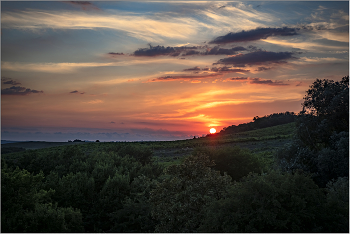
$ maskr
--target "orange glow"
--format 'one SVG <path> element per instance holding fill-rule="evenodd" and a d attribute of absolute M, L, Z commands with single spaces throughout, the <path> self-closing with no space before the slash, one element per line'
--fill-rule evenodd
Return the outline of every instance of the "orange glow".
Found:
<path fill-rule="evenodd" d="M 210 131 L 211 135 L 212 134 L 216 133 L 216 129 L 215 128 L 211 128 Z"/>

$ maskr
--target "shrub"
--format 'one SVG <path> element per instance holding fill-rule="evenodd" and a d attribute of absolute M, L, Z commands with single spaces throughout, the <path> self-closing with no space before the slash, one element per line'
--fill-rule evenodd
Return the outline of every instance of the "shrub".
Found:
<path fill-rule="evenodd" d="M 323 210 L 321 204 L 325 201 L 325 197 L 321 189 L 315 184 L 311 178 L 298 173 L 294 174 L 273 172 L 261 175 L 251 174 L 242 181 L 234 184 L 226 197 L 215 202 L 207 209 L 205 217 L 198 231 L 203 232 L 317 232 L 322 231 L 322 227 L 319 221 L 319 215 Z"/>
<path fill-rule="evenodd" d="M 168 167 L 165 172 L 165 178 L 151 193 L 150 200 L 152 208 L 152 216 L 158 223 L 155 230 L 157 232 L 192 232 L 197 229 L 203 217 L 203 213 L 204 207 L 208 205 L 211 201 L 221 198 L 225 192 L 228 185 L 230 184 L 231 179 L 228 175 L 221 176 L 219 172 L 213 170 L 209 167 L 212 163 L 207 156 L 200 155 L 191 156 L 185 160 L 183 164 L 179 165 L 173 165 Z"/>
<path fill-rule="evenodd" d="M 243 149 L 237 146 L 233 147 L 208 148 L 198 148 L 194 151 L 194 155 L 204 154 L 208 156 L 210 160 L 213 160 L 215 164 L 213 167 L 216 170 L 220 171 L 222 175 L 226 172 L 227 174 L 231 176 L 233 180 L 239 180 L 251 172 L 260 173 L 266 168 L 266 163 L 263 158 L 257 156 L 247 149 Z"/>

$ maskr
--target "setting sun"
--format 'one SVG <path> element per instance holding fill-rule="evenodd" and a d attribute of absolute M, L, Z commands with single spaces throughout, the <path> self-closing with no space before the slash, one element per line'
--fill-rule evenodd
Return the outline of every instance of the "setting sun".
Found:
<path fill-rule="evenodd" d="M 212 134 L 216 133 L 216 129 L 215 128 L 211 128 L 210 131 L 211 135 Z"/>

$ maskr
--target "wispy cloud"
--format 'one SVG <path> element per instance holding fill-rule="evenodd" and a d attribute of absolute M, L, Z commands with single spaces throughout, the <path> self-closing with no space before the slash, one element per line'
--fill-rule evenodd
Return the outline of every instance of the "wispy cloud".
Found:
<path fill-rule="evenodd" d="M 19 85 L 22 83 L 12 80 L 11 78 L 1 77 L 2 84 L 5 85 L 9 84 L 10 85 Z"/>
<path fill-rule="evenodd" d="M 251 84 L 260 84 L 274 86 L 283 86 L 290 85 L 282 82 L 284 81 L 276 81 L 268 80 L 264 80 L 260 78 L 251 78 L 249 79 Z"/>
<path fill-rule="evenodd" d="M 209 74 L 207 75 L 198 75 L 194 76 L 188 75 L 170 76 L 161 77 L 150 80 L 147 82 L 159 82 L 166 81 L 183 80 L 189 80 L 202 79 L 215 78 L 220 77 L 223 75 L 221 74 Z"/>
<path fill-rule="evenodd" d="M 186 46 L 176 47 L 166 46 L 168 47 L 157 45 L 158 46 L 153 46 L 149 44 L 149 48 L 141 48 L 135 51 L 132 55 L 135 56 L 155 57 L 156 56 L 180 56 L 203 55 L 201 56 L 210 55 L 232 55 L 237 54 L 238 51 L 243 51 L 248 50 L 241 46 L 232 47 L 231 49 L 225 48 L 220 48 L 220 46 L 211 47 L 205 46 Z M 120 55 L 120 53 L 108 53 L 114 55 Z"/>
<path fill-rule="evenodd" d="M 148 41 L 162 41 L 162 38 L 185 39 L 191 35 L 195 35 L 197 31 L 197 26 L 192 18 L 189 23 L 187 19 L 178 18 L 178 20 L 154 19 L 150 17 L 132 14 L 128 15 L 122 12 L 114 12 L 120 14 L 104 13 L 103 14 L 87 12 L 52 11 L 26 10 L 24 11 L 8 12 L 3 12 L 1 18 L 2 24 L 2 28 L 10 28 L 36 30 L 51 28 L 52 29 L 95 29 L 99 28 L 104 29 L 120 30 L 125 32 L 129 36 L 142 39 Z"/>
<path fill-rule="evenodd" d="M 226 81 L 244 81 L 248 80 L 248 77 L 234 77 L 230 78 L 227 78 Z"/>
<path fill-rule="evenodd" d="M 281 28 L 260 28 L 254 29 L 247 31 L 236 32 L 236 33 L 231 32 L 223 36 L 220 36 L 209 42 L 209 44 L 220 44 L 235 43 L 240 42 L 253 41 L 263 39 L 265 39 L 272 36 L 290 36 L 297 35 L 298 28 L 294 28 L 285 27 Z"/>
<path fill-rule="evenodd" d="M 115 63 L 22 63 L 4 62 L 6 61 L 2 62 L 2 69 L 6 70 L 17 71 L 35 71 L 39 72 L 60 73 L 65 73 L 75 71 L 76 69 L 90 67 L 115 66 Z"/>
<path fill-rule="evenodd" d="M 225 66 L 223 67 L 212 67 L 211 69 L 207 68 L 200 69 L 200 68 L 201 67 L 197 66 L 196 67 L 185 69 L 182 71 L 187 71 L 194 72 L 196 75 L 181 74 L 177 75 L 169 75 L 148 80 L 147 82 L 160 82 L 171 81 L 180 80 L 191 81 L 191 83 L 200 83 L 199 79 L 209 79 L 222 78 L 225 74 L 230 73 L 246 73 L 250 70 L 240 69 Z"/>
<path fill-rule="evenodd" d="M 239 54 L 234 56 L 221 59 L 216 63 L 214 64 L 230 64 L 235 66 L 256 65 L 265 64 L 278 63 L 282 63 L 289 59 L 296 59 L 293 52 L 279 52 L 259 51 L 255 51 L 250 53 L 244 54 Z"/>
<path fill-rule="evenodd" d="M 254 71 L 265 71 L 273 69 L 270 67 L 259 67 Z"/>
<path fill-rule="evenodd" d="M 22 96 L 34 93 L 43 93 L 43 91 L 34 90 L 27 88 L 19 86 L 11 86 L 13 87 L 2 89 L 1 91 L 1 95 L 17 95 Z"/>
<path fill-rule="evenodd" d="M 71 91 L 70 93 L 75 94 L 85 94 L 85 92 L 80 92 L 77 90 L 73 90 L 75 91 Z"/>

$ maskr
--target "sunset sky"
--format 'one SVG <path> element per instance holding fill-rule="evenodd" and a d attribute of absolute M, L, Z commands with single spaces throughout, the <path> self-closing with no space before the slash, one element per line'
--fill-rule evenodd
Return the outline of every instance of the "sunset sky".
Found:
<path fill-rule="evenodd" d="M 305 92 L 316 78 L 338 80 L 349 74 L 349 1 L 331 2 L 320 1 L 304 2 L 261 1 L 251 2 L 188 1 L 90 2 L 35 2 L 1 1 L 1 140 L 64 141 L 76 139 L 110 141 L 159 140 L 187 139 L 209 133 L 209 129 L 213 127 L 219 131 L 224 127 L 252 121 L 253 117 L 288 111 L 299 112 Z"/>

